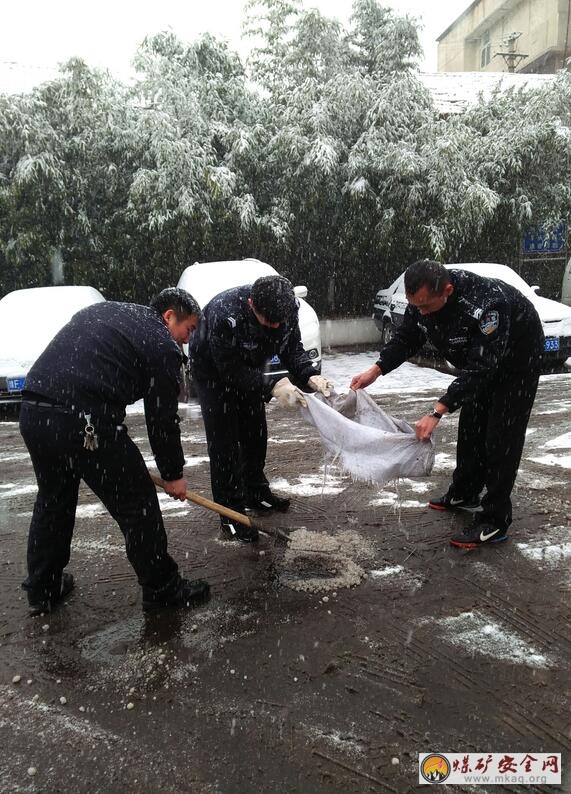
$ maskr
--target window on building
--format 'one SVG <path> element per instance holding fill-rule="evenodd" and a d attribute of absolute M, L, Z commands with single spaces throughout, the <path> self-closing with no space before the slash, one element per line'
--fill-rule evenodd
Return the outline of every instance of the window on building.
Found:
<path fill-rule="evenodd" d="M 484 32 L 481 38 L 480 66 L 480 68 L 483 68 L 489 64 L 491 59 L 491 44 L 489 30 Z"/>

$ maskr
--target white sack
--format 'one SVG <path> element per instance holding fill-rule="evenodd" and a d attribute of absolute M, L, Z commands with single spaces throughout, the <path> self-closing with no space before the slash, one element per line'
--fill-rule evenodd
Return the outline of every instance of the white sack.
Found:
<path fill-rule="evenodd" d="M 320 434 L 322 442 L 330 461 L 334 459 L 355 478 L 382 485 L 396 478 L 422 477 L 430 474 L 434 463 L 434 441 L 422 442 L 417 440 L 413 427 L 403 420 L 394 418 L 385 413 L 364 390 L 351 391 L 346 395 L 333 394 L 329 399 L 319 394 L 306 394 L 307 408 L 301 409 L 305 418 L 316 427 Z"/>

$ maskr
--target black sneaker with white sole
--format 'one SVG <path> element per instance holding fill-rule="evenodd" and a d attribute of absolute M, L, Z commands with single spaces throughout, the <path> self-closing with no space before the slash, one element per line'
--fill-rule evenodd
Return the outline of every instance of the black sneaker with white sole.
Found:
<path fill-rule="evenodd" d="M 70 594 L 74 587 L 74 578 L 72 574 L 63 572 L 59 591 L 55 594 L 46 593 L 41 597 L 39 597 L 31 591 L 28 592 L 29 614 L 33 616 L 50 613 Z"/>
<path fill-rule="evenodd" d="M 267 513 L 274 511 L 285 512 L 289 509 L 291 503 L 290 499 L 277 496 L 268 489 L 266 491 L 250 494 L 246 499 L 246 510 Z"/>
<path fill-rule="evenodd" d="M 223 538 L 234 541 L 240 541 L 246 543 L 250 543 L 257 542 L 259 538 L 258 530 L 253 527 L 244 525 L 225 517 L 221 517 L 220 521 L 220 525 Z"/>
<path fill-rule="evenodd" d="M 478 512 L 481 508 L 480 502 L 479 498 L 457 498 L 452 496 L 447 493 L 443 496 L 438 498 L 430 499 L 428 504 L 430 508 L 441 511 L 452 510 L 461 510 L 469 512 Z"/>
<path fill-rule="evenodd" d="M 472 524 L 459 531 L 450 539 L 450 543 L 455 546 L 461 548 L 473 549 L 483 545 L 502 542 L 508 540 L 507 530 L 496 527 L 491 524 L 483 522 L 473 522 Z"/>

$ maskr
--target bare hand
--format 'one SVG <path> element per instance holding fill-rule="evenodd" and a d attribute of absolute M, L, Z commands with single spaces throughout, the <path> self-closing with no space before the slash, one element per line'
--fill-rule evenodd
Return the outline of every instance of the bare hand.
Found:
<path fill-rule="evenodd" d="M 185 478 L 172 481 L 163 481 L 163 487 L 165 492 L 172 498 L 182 501 L 186 500 L 187 483 Z"/>
<path fill-rule="evenodd" d="M 350 386 L 351 390 L 357 390 L 369 386 L 382 374 L 380 368 L 376 363 L 367 370 L 353 377 Z"/>
<path fill-rule="evenodd" d="M 415 432 L 417 439 L 424 442 L 429 441 L 435 428 L 439 420 L 435 417 L 428 415 L 423 417 L 415 423 Z"/>

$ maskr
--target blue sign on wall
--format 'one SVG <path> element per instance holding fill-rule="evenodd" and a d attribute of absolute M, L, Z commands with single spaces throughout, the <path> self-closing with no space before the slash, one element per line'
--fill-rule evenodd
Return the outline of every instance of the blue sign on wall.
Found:
<path fill-rule="evenodd" d="M 565 248 L 566 242 L 566 223 L 562 220 L 557 226 L 553 227 L 549 233 L 542 227 L 530 228 L 523 238 L 522 243 L 522 247 L 523 253 L 552 253 L 561 251 Z"/>

